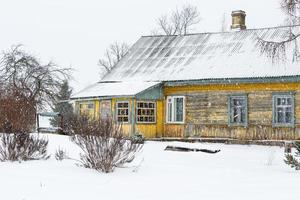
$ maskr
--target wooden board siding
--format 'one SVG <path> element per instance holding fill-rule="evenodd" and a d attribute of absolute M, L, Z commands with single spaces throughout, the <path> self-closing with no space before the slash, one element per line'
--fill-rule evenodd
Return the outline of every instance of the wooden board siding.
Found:
<path fill-rule="evenodd" d="M 204 137 L 219 137 L 243 139 L 300 139 L 300 84 L 294 83 L 288 83 L 284 84 L 256 84 L 212 85 L 191 86 L 177 87 L 168 87 L 164 88 L 165 95 L 182 95 L 186 96 L 186 117 L 185 124 L 174 126 L 167 124 L 166 123 L 164 136 L 167 137 L 189 136 Z M 273 113 L 272 108 L 272 94 L 282 92 L 295 92 L 295 128 L 288 128 L 272 127 L 272 117 Z M 248 98 L 248 127 L 237 127 L 228 125 L 228 96 L 236 94 L 246 94 Z M 180 134 L 180 130 L 183 132 Z"/>
<path fill-rule="evenodd" d="M 164 132 L 163 137 L 184 137 L 184 125 L 178 124 L 165 124 Z"/>
<path fill-rule="evenodd" d="M 163 133 L 164 109 L 164 105 L 163 100 L 160 100 L 156 101 L 156 122 L 154 123 L 137 123 L 135 114 L 136 104 L 137 100 L 136 100 L 132 98 L 112 98 L 111 101 L 111 111 L 113 119 L 116 119 L 116 102 L 121 101 L 128 101 L 129 103 L 130 109 L 129 107 L 130 117 L 129 115 L 130 121 L 127 123 L 123 123 L 122 126 L 123 131 L 126 136 L 130 136 L 135 133 L 139 133 L 143 134 L 144 137 L 149 138 L 161 137 Z M 90 117 L 100 118 L 100 104 L 102 100 L 98 99 L 99 100 L 92 100 L 76 102 L 75 107 L 78 113 L 84 113 L 84 110 L 79 111 L 79 104 L 83 104 L 84 105 L 81 109 L 86 109 L 88 103 L 93 102 L 94 104 L 94 110 L 88 112 Z M 102 101 L 106 101 L 108 100 L 104 100 Z"/>

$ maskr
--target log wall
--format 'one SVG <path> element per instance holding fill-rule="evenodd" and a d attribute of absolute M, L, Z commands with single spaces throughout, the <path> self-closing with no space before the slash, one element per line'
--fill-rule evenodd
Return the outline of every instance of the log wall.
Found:
<path fill-rule="evenodd" d="M 219 87 L 216 85 L 198 86 L 170 87 L 165 88 L 165 92 L 166 96 L 173 95 L 182 95 L 186 96 L 186 114 L 185 123 L 182 125 L 173 126 L 169 124 L 165 125 L 164 137 L 177 137 L 181 135 L 184 137 L 189 137 L 193 136 L 198 137 L 218 137 L 227 138 L 267 140 L 274 139 L 300 139 L 300 84 L 287 83 L 285 84 L 253 84 L 231 85 L 220 85 Z M 274 127 L 272 122 L 273 117 L 272 98 L 274 93 L 280 93 L 283 92 L 295 92 L 295 126 L 291 128 L 283 127 Z M 248 123 L 247 127 L 237 126 L 229 126 L 228 121 L 228 96 L 238 94 L 246 94 L 248 98 Z M 178 132 L 181 130 L 180 135 Z"/>

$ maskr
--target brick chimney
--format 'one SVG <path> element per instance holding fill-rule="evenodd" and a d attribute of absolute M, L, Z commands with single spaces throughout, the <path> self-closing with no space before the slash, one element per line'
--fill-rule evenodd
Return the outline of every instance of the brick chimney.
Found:
<path fill-rule="evenodd" d="M 232 11 L 231 17 L 232 15 L 232 22 L 231 29 L 234 30 L 242 30 L 246 29 L 245 20 L 246 15 L 245 11 L 239 10 L 235 10 L 237 11 Z"/>

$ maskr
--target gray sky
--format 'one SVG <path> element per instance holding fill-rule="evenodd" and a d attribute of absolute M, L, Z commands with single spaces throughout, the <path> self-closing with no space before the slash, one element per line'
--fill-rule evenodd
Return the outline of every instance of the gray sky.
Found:
<path fill-rule="evenodd" d="M 52 60 L 63 67 L 73 67 L 75 70 L 73 74 L 75 81 L 72 82 L 72 86 L 77 90 L 82 88 L 99 80 L 99 68 L 97 64 L 98 59 L 102 56 L 107 46 L 114 41 L 126 42 L 132 44 L 143 35 L 149 35 L 156 25 L 155 21 L 159 16 L 169 13 L 173 10 L 189 3 L 198 7 L 202 20 L 193 32 L 203 32 L 220 31 L 222 18 L 225 13 L 227 26 L 230 27 L 231 19 L 230 15 L 232 10 L 241 9 L 246 11 L 247 15 L 246 20 L 247 28 L 256 28 L 281 25 L 284 19 L 284 16 L 279 8 L 279 0 L 220 0 L 216 1 L 210 0 L 103 0 L 0 0 L 0 51 L 6 50 L 16 44 L 25 44 L 25 49 L 33 53 L 45 61 Z"/>

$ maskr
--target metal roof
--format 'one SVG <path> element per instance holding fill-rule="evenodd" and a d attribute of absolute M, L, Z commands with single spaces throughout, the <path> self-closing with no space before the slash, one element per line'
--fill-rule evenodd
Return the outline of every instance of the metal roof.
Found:
<path fill-rule="evenodd" d="M 70 98 L 73 99 L 80 99 L 91 98 L 110 97 L 129 97 L 134 96 L 142 92 L 143 91 L 160 84 L 160 82 L 129 81 L 125 81 L 127 82 L 100 82 L 90 86 L 75 94 Z"/>
<path fill-rule="evenodd" d="M 103 81 L 159 81 L 182 80 L 192 80 L 228 78 L 271 77 L 293 76 L 300 75 L 300 64 L 291 60 L 293 52 L 290 47 L 286 52 L 287 58 L 286 60 L 275 63 L 265 55 L 262 55 L 259 47 L 258 38 L 270 41 L 281 41 L 287 38 L 290 29 L 296 29 L 300 33 L 300 26 L 289 27 L 280 27 L 257 29 L 250 29 L 237 31 L 214 33 L 202 33 L 183 36 L 145 36 L 140 38 L 132 47 L 128 53 L 116 66 L 111 72 L 104 77 Z M 299 39 L 296 43 L 300 46 Z"/>

